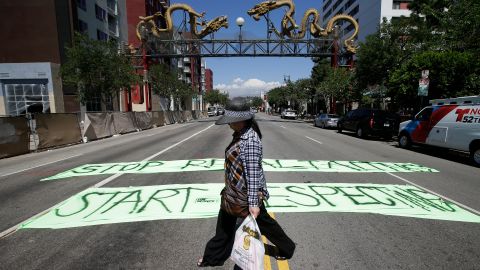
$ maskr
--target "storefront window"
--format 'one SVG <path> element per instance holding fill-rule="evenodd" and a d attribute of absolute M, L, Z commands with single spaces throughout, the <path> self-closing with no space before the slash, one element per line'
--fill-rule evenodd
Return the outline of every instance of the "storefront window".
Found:
<path fill-rule="evenodd" d="M 5 91 L 6 113 L 13 116 L 22 115 L 28 112 L 41 112 L 45 113 L 50 111 L 50 107 L 48 91 L 46 84 L 5 84 Z"/>

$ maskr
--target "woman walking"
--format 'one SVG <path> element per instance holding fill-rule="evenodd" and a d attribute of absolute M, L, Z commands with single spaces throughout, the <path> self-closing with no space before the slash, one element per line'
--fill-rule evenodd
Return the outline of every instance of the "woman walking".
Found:
<path fill-rule="evenodd" d="M 295 249 L 295 244 L 286 234 L 278 223 L 267 213 L 263 200 L 267 200 L 269 196 L 262 166 L 263 149 L 261 141 L 262 135 L 257 123 L 254 119 L 254 115 L 246 104 L 231 104 L 222 117 L 217 120 L 215 124 L 219 125 L 228 124 L 233 131 L 233 139 L 226 149 L 225 154 L 225 186 L 221 194 L 222 198 L 218 216 L 215 235 L 206 245 L 203 257 L 197 263 L 198 267 L 221 266 L 230 257 L 237 227 L 237 218 L 244 218 L 250 214 L 255 218 L 262 234 L 276 246 L 266 246 L 266 254 L 274 257 L 279 260 L 291 259 Z M 234 269 L 241 269 L 236 265 Z"/>

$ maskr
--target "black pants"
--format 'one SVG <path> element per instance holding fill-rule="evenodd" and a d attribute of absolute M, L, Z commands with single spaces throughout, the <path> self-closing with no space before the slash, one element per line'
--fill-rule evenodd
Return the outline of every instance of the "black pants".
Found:
<path fill-rule="evenodd" d="M 203 260 L 213 266 L 218 266 L 223 265 L 225 261 L 229 258 L 232 250 L 237 226 L 237 217 L 230 215 L 221 209 L 217 218 L 216 235 L 207 243 L 204 254 Z M 281 227 L 267 212 L 263 203 L 260 209 L 260 213 L 256 220 L 262 234 L 276 246 L 276 248 L 272 248 L 271 246 L 266 246 L 266 255 L 284 257 L 289 260 L 293 255 L 295 248 L 295 244 L 286 234 Z"/>

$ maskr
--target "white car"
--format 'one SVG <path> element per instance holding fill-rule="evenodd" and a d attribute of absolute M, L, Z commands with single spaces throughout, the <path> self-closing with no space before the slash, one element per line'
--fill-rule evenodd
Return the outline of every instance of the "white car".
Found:
<path fill-rule="evenodd" d="M 284 119 L 297 119 L 297 115 L 295 110 L 284 110 L 281 114 L 281 118 Z"/>
<path fill-rule="evenodd" d="M 218 115 L 218 111 L 217 107 L 213 106 L 209 107 L 208 106 L 207 113 L 209 117 L 212 116 L 216 116 Z"/>

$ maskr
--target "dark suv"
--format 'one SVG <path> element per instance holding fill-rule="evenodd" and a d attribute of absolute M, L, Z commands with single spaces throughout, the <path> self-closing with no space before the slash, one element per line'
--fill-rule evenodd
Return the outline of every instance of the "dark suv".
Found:
<path fill-rule="evenodd" d="M 382 110 L 376 109 L 357 109 L 349 112 L 344 116 L 339 119 L 337 128 L 340 133 L 343 130 L 347 130 L 356 132 L 356 135 L 363 138 L 369 135 L 376 136 L 380 136 L 386 139 L 390 139 L 398 130 L 400 119 L 399 115 Z"/>

